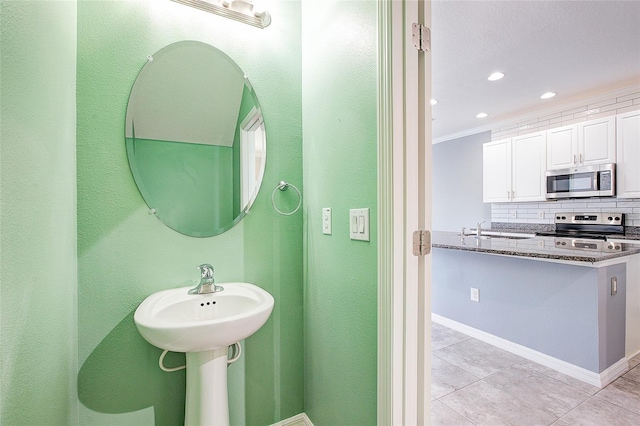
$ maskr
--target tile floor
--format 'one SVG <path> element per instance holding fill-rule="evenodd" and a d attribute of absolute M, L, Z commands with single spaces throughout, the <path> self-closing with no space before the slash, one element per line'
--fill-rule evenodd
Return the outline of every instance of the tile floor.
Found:
<path fill-rule="evenodd" d="M 581 425 L 606 426 L 640 425 L 640 355 L 632 359 L 628 372 L 603 389 L 598 388 L 438 324 L 432 323 L 432 382 L 431 386 L 432 402 L 431 422 L 433 426 L 506 425 L 551 425 L 558 426 Z"/>

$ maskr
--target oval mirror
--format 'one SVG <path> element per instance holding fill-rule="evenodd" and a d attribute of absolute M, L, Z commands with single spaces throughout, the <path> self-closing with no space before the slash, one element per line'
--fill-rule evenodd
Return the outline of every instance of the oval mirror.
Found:
<path fill-rule="evenodd" d="M 140 72 L 132 88 L 126 112 L 125 141 L 130 168 L 139 191 L 152 212 L 167 226 L 185 235 L 197 237 L 209 237 L 226 231 L 240 221 L 250 208 L 258 193 L 264 172 L 266 159 L 266 131 L 258 99 L 246 75 L 230 57 L 212 46 L 198 41 L 184 41 L 169 45 L 150 57 Z"/>

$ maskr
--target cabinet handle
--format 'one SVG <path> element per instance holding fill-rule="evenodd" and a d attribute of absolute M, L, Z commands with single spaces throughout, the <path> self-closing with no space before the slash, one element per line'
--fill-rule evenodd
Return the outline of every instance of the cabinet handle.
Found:
<path fill-rule="evenodd" d="M 577 164 L 577 157 L 575 153 L 574 155 L 573 164 Z"/>
<path fill-rule="evenodd" d="M 580 154 L 580 164 L 584 163 L 583 162 L 583 154 Z"/>

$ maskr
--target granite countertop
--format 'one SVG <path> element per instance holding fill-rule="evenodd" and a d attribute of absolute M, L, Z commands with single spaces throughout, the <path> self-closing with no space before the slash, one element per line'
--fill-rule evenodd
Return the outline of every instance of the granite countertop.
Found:
<path fill-rule="evenodd" d="M 640 244 L 619 243 L 621 250 L 613 252 L 589 250 L 565 249 L 556 247 L 554 237 L 537 236 L 530 238 L 504 238 L 497 235 L 487 239 L 478 239 L 473 235 L 466 235 L 463 239 L 459 233 L 454 232 L 432 231 L 432 247 L 437 248 L 471 251 L 482 253 L 563 261 L 596 263 L 640 253 Z M 517 232 L 509 232 L 505 235 L 517 235 Z M 533 234 L 522 234 L 529 236 Z M 483 232 L 492 232 L 488 230 Z"/>

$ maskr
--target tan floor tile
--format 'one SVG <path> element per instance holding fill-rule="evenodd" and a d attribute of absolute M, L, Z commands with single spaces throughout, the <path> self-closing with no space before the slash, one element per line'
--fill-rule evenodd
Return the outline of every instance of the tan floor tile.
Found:
<path fill-rule="evenodd" d="M 553 424 L 555 426 L 604 426 L 608 425 L 623 426 L 636 426 L 640 424 L 640 416 L 636 414 L 610 403 L 596 397 L 592 397 Z"/>
<path fill-rule="evenodd" d="M 444 404 L 439 401 L 432 402 L 431 415 L 431 426 L 473 426 L 473 423 L 470 422 L 462 416 Z"/>
<path fill-rule="evenodd" d="M 564 374 L 545 366 L 529 360 L 526 360 L 519 364 L 532 370 L 545 375 L 561 382 L 569 385 L 583 392 L 593 395 L 600 391 L 600 388 L 587 383 L 583 381 Z"/>
<path fill-rule="evenodd" d="M 454 365 L 480 378 L 482 378 L 522 361 L 523 358 L 488 344 L 475 339 L 470 339 L 432 352 L 433 354 Z"/>
<path fill-rule="evenodd" d="M 566 384 L 527 368 L 522 365 L 518 364 L 483 379 L 489 384 L 513 396 L 552 414 L 558 419 L 591 396 L 587 393 L 581 392 Z"/>
<path fill-rule="evenodd" d="M 464 387 L 479 380 L 477 377 L 441 359 L 436 356 L 432 356 L 431 385 L 431 394 L 433 399 L 437 399 L 441 397 Z"/>
<path fill-rule="evenodd" d="M 499 389 L 483 381 L 479 381 L 444 397 L 439 400 L 476 425 L 498 426 L 503 425 L 527 426 L 548 425 L 557 420 L 556 416 L 532 404 L 514 397 L 509 393 Z"/>
<path fill-rule="evenodd" d="M 621 377 L 612 383 L 595 395 L 595 397 L 604 400 L 640 415 L 640 383 Z"/>

